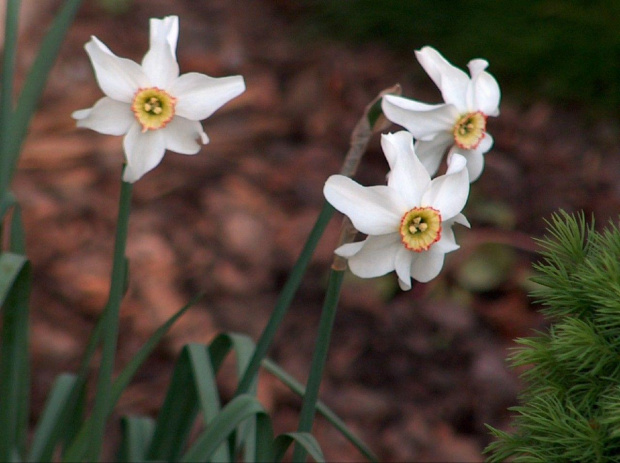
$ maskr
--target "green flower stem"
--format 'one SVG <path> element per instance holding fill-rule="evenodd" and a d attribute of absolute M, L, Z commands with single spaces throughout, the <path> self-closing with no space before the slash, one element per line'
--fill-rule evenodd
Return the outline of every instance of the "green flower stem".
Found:
<path fill-rule="evenodd" d="M 98 379 L 90 433 L 90 441 L 85 461 L 99 461 L 111 397 L 111 384 L 117 345 L 120 305 L 124 293 L 126 264 L 125 253 L 129 219 L 132 183 L 122 182 L 115 242 L 114 255 L 109 298 L 102 316 L 102 338 L 103 346 Z"/>
<path fill-rule="evenodd" d="M 262 361 L 265 357 L 269 348 L 301 282 L 311 258 L 318 243 L 334 212 L 334 208 L 329 203 L 325 202 L 314 226 L 300 255 L 291 273 L 280 294 L 268 323 L 264 329 L 251 359 L 238 386 L 235 396 L 248 392 L 256 376 Z"/>
<path fill-rule="evenodd" d="M 270 318 L 257 344 L 256 349 L 236 390 L 235 396 L 248 392 L 256 376 L 262 361 L 265 357 L 270 346 L 300 284 L 309 262 L 318 243 L 326 227 L 334 213 L 334 209 L 329 203 L 325 202 L 305 245 L 287 281 L 280 294 Z M 356 125 L 351 136 L 350 147 L 344 160 L 340 173 L 347 176 L 353 176 L 373 134 L 385 128 L 386 122 L 382 116 L 380 101 L 384 94 L 400 94 L 400 86 L 396 85 L 380 92 L 374 100 L 368 104 L 362 116 Z"/>
<path fill-rule="evenodd" d="M 344 271 L 336 270 L 332 270 L 330 274 L 327 291 L 319 324 L 319 328 L 316 345 L 313 356 L 310 373 L 307 384 L 302 406 L 298 428 L 297 432 L 311 432 L 317 404 L 319 389 L 325 365 L 338 303 L 342 283 L 344 276 Z M 293 462 L 303 462 L 306 457 L 306 451 L 300 446 L 296 444 L 293 456 Z"/>
<path fill-rule="evenodd" d="M 4 46 L 2 64 L 2 71 L 0 79 L 0 196 L 2 200 L 8 189 L 10 181 L 10 174 L 11 156 L 8 151 L 9 143 L 10 126 L 13 112 L 13 95 L 16 53 L 16 45 L 17 41 L 20 0 L 8 0 L 6 7 L 5 28 Z"/>

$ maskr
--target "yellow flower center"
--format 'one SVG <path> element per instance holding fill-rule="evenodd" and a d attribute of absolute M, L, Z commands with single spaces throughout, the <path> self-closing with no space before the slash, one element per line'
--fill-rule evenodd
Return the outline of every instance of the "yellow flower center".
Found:
<path fill-rule="evenodd" d="M 486 132 L 486 124 L 487 116 L 478 110 L 477 112 L 468 113 L 461 116 L 456 122 L 453 128 L 453 134 L 456 145 L 461 148 L 470 150 L 476 148 L 484 137 Z"/>
<path fill-rule="evenodd" d="M 163 90 L 156 87 L 150 87 L 152 88 L 140 89 L 135 93 L 131 108 L 137 121 L 141 124 L 143 133 L 149 130 L 155 130 L 163 128 L 174 118 L 176 99 Z"/>
<path fill-rule="evenodd" d="M 441 216 L 438 210 L 431 207 L 416 207 L 407 212 L 402 218 L 399 230 L 401 236 L 401 240 L 407 249 L 416 252 L 420 252 L 428 250 L 432 245 L 440 239 L 441 235 Z"/>

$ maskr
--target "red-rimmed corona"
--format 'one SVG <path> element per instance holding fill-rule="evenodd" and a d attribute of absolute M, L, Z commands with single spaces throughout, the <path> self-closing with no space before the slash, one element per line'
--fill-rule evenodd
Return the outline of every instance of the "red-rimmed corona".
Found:
<path fill-rule="evenodd" d="M 152 88 L 140 89 L 135 93 L 131 108 L 137 121 L 141 124 L 143 134 L 148 130 L 157 130 L 163 128 L 173 119 L 175 112 L 175 107 L 177 99 L 168 94 L 165 90 L 160 89 L 156 87 L 150 87 Z"/>
<path fill-rule="evenodd" d="M 458 119 L 453 128 L 454 143 L 460 148 L 467 150 L 477 149 L 486 133 L 486 128 L 487 116 L 479 111 L 474 112 L 465 114 Z"/>
<path fill-rule="evenodd" d="M 438 210 L 431 207 L 415 207 L 409 211 L 402 217 L 399 231 L 402 242 L 409 251 L 420 252 L 427 251 L 432 245 L 440 240 L 442 227 L 441 215 Z"/>

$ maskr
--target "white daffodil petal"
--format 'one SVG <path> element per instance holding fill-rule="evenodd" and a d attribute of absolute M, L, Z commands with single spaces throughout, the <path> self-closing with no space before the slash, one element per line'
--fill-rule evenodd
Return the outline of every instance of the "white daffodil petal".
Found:
<path fill-rule="evenodd" d="M 472 110 L 480 111 L 489 116 L 499 116 L 499 105 L 501 97 L 499 85 L 494 77 L 483 69 L 487 66 L 479 70 L 470 65 L 470 71 L 472 67 L 479 72 L 472 71 L 472 75 L 471 90 L 472 94 L 471 98 Z M 477 61 L 485 61 L 483 60 L 474 60 Z"/>
<path fill-rule="evenodd" d="M 178 16 L 168 16 L 161 19 L 153 18 L 150 19 L 150 47 L 154 43 L 163 40 L 168 43 L 176 60 L 176 51 L 179 32 L 179 20 Z"/>
<path fill-rule="evenodd" d="M 442 226 L 441 239 L 437 242 L 433 244 L 432 248 L 433 252 L 437 252 L 446 253 L 456 250 L 460 247 L 456 242 L 452 226 L 454 222 L 454 219 L 446 222 L 442 222 Z"/>
<path fill-rule="evenodd" d="M 488 66 L 488 62 L 483 59 L 473 59 L 468 63 L 468 67 L 470 72 L 471 78 L 469 83 L 467 87 L 466 96 L 466 105 L 467 111 L 473 112 L 481 109 L 476 106 L 475 99 L 475 82 L 479 74 L 485 70 Z"/>
<path fill-rule="evenodd" d="M 451 150 L 447 159 L 447 167 L 446 174 L 448 175 L 456 173 L 461 171 L 466 168 L 467 162 L 466 157 L 460 152 L 462 151 L 457 152 L 453 149 Z"/>
<path fill-rule="evenodd" d="M 94 104 L 93 108 L 75 111 L 72 116 L 77 122 L 77 127 L 88 128 L 103 134 L 120 136 L 127 133 L 131 125 L 135 122 L 135 118 L 128 104 L 117 101 L 107 97 L 103 97 Z"/>
<path fill-rule="evenodd" d="M 403 280 L 398 279 L 398 283 L 401 290 L 403 291 L 407 291 L 411 290 L 412 286 L 411 284 L 411 280 L 410 280 L 407 282 L 401 281 Z"/>
<path fill-rule="evenodd" d="M 242 76 L 235 76 L 215 78 L 196 73 L 188 73 L 180 76 L 170 87 L 170 93 L 177 98 L 176 110 L 176 114 L 191 120 L 201 120 L 206 118 L 223 105 L 240 94 L 245 90 L 245 84 Z"/>
<path fill-rule="evenodd" d="M 468 227 L 466 228 L 471 228 L 471 226 L 466 217 L 461 213 L 462 214 L 458 214 L 452 219 L 451 219 L 454 223 L 458 223 L 459 224 Z"/>
<path fill-rule="evenodd" d="M 396 254 L 394 261 L 394 268 L 401 284 L 401 289 L 403 286 L 411 288 L 411 270 L 413 263 L 417 258 L 417 254 L 409 250 L 401 245 Z"/>
<path fill-rule="evenodd" d="M 342 257 L 349 258 L 358 253 L 364 245 L 365 241 L 356 242 L 344 244 L 339 247 L 334 251 L 337 255 Z"/>
<path fill-rule="evenodd" d="M 172 84 L 179 76 L 179 67 L 175 57 L 175 53 L 168 40 L 168 31 L 162 27 L 158 27 L 158 34 L 154 34 L 151 30 L 151 41 L 149 49 L 142 61 L 142 67 L 150 81 L 150 85 L 156 87 L 163 89 L 169 88 Z"/>
<path fill-rule="evenodd" d="M 389 120 L 394 123 L 402 126 L 412 133 L 417 140 L 432 140 L 437 134 L 442 132 L 451 131 L 457 118 L 458 120 L 459 113 L 453 105 L 442 104 L 438 105 L 426 105 L 428 109 L 422 110 L 418 109 L 419 103 L 405 98 L 392 95 L 385 95 L 382 100 L 382 111 Z"/>
<path fill-rule="evenodd" d="M 445 102 L 454 105 L 462 112 L 466 109 L 466 105 L 465 98 L 468 85 L 470 80 L 466 73 L 451 64 L 438 52 L 434 48 L 426 46 L 420 50 L 415 52 L 419 62 L 440 90 Z"/>
<path fill-rule="evenodd" d="M 171 122 L 162 130 L 165 136 L 166 149 L 182 154 L 190 155 L 198 153 L 201 147 L 199 141 L 205 144 L 209 141 L 204 132 L 201 123 L 196 121 L 192 121 L 178 116 L 169 121 Z"/>
<path fill-rule="evenodd" d="M 413 145 L 413 139 L 411 134 L 405 130 L 394 134 L 382 135 L 381 144 L 385 155 L 391 168 L 388 178 L 388 186 L 398 191 L 408 206 L 418 205 L 423 193 L 429 185 L 431 180 L 430 176 L 416 155 Z"/>
<path fill-rule="evenodd" d="M 413 150 L 413 137 L 411 133 L 407 131 L 399 131 L 395 133 L 381 134 L 381 142 L 382 150 L 391 169 L 395 162 L 402 154 Z"/>
<path fill-rule="evenodd" d="M 454 142 L 454 138 L 450 132 L 441 132 L 433 139 L 428 141 L 420 140 L 416 141 L 415 146 L 415 151 L 418 157 L 430 175 L 435 175 L 439 169 L 442 160 L 444 155 Z"/>
<path fill-rule="evenodd" d="M 425 283 L 435 278 L 440 272 L 443 266 L 445 258 L 445 254 L 441 252 L 436 252 L 433 249 L 419 254 L 411 267 L 411 277 L 416 280 L 422 283 Z"/>
<path fill-rule="evenodd" d="M 394 259 L 399 249 L 403 247 L 398 233 L 393 233 L 388 235 L 370 236 L 362 243 L 364 243 L 360 250 L 348 259 L 349 267 L 352 272 L 356 275 L 363 278 L 371 278 L 384 275 L 394 270 Z"/>
<path fill-rule="evenodd" d="M 470 184 L 477 180 L 480 176 L 484 168 L 484 162 L 485 164 L 484 156 L 479 149 L 473 150 L 465 150 L 455 147 L 450 150 L 450 151 L 447 157 L 448 163 L 450 165 L 453 154 L 458 151 L 458 154 L 460 154 L 466 159 L 466 163 L 469 177 Z"/>
<path fill-rule="evenodd" d="M 429 188 L 423 196 L 422 201 L 422 206 L 430 206 L 440 211 L 442 221 L 448 220 L 461 212 L 467 200 L 469 193 L 469 176 L 464 162 L 459 159 L 457 162 L 461 165 L 459 170 L 453 168 L 454 172 L 434 178 Z M 457 153 L 454 153 L 453 157 L 463 157 Z"/>
<path fill-rule="evenodd" d="M 140 124 L 136 123 L 129 130 L 123 141 L 123 145 L 127 163 L 123 177 L 124 181 L 132 183 L 136 181 L 159 164 L 164 156 L 166 145 L 164 134 L 162 130 L 152 130 L 142 133 Z"/>
<path fill-rule="evenodd" d="M 492 136 L 487 132 L 486 131 L 485 135 L 480 142 L 480 143 L 476 149 L 478 151 L 482 153 L 485 153 L 489 151 L 492 147 L 494 143 L 494 140 Z"/>
<path fill-rule="evenodd" d="M 349 217 L 357 230 L 369 235 L 382 235 L 397 231 L 403 214 L 407 211 L 406 206 L 395 190 L 385 186 L 364 187 L 347 177 L 340 175 L 332 175 L 326 182 L 323 191 L 326 199 L 338 210 Z"/>
<path fill-rule="evenodd" d="M 91 60 L 99 86 L 107 96 L 118 101 L 129 103 L 132 101 L 136 91 L 142 87 L 148 86 L 148 80 L 140 65 L 128 59 L 117 57 L 101 42 L 97 38 L 93 36 L 89 42 L 84 46 Z"/>

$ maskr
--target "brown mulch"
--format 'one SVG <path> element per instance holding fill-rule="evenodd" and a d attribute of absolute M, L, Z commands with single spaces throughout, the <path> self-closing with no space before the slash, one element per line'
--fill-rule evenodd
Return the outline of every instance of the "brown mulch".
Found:
<path fill-rule="evenodd" d="M 327 176 L 338 171 L 352 129 L 366 104 L 381 90 L 400 81 L 405 95 L 438 102 L 438 94 L 422 75 L 412 55 L 407 61 L 379 45 L 349 46 L 299 33 L 298 10 L 276 0 L 137 0 L 129 13 L 116 17 L 107 16 L 91 2 L 86 2 L 69 34 L 32 127 L 13 186 L 23 208 L 29 254 L 35 275 L 32 299 L 33 420 L 37 418 L 54 376 L 77 365 L 88 335 L 107 297 L 122 159 L 120 139 L 74 128 L 71 111 L 91 106 L 101 95 L 82 45 L 94 34 L 119 55 L 139 61 L 147 48 L 148 18 L 176 14 L 182 19 L 178 55 L 182 72 L 196 71 L 215 76 L 243 74 L 248 90 L 203 123 L 211 141 L 196 157 L 168 153 L 160 166 L 136 183 L 127 254 L 131 262 L 130 287 L 122 309 L 119 361 L 122 365 L 163 321 L 201 290 L 207 296 L 184 316 L 140 373 L 118 406 L 118 414 L 155 414 L 165 392 L 175 355 L 186 342 L 209 342 L 219 331 L 240 331 L 257 338 L 323 202 L 322 187 Z M 519 95 L 504 95 L 501 117 L 489 122 L 495 142 L 482 177 L 474 186 L 466 212 L 473 229 L 460 231 L 461 250 L 449 257 L 441 278 L 404 294 L 396 289 L 393 275 L 370 282 L 348 277 L 343 290 L 321 396 L 384 461 L 481 461 L 481 451 L 490 439 L 485 423 L 507 430 L 509 423 L 507 407 L 515 404 L 519 386 L 515 373 L 506 367 L 505 359 L 514 337 L 527 335 L 544 324 L 526 296 L 535 246 L 529 236 L 542 236 L 545 218 L 558 209 L 594 213 L 600 225 L 617 216 L 620 207 L 618 123 L 581 120 L 578 112 L 543 104 L 520 106 Z M 339 231 L 338 219 L 329 226 L 271 352 L 272 358 L 303 382 L 307 375 L 329 266 Z M 260 396 L 281 432 L 295 430 L 300 401 L 274 378 L 261 376 Z M 497 281 L 471 284 L 472 259 L 488 243 L 510 251 L 510 269 Z M 329 461 L 358 461 L 362 458 L 330 425 L 318 418 L 314 431 Z M 23 34 L 20 69 L 28 67 L 53 10 L 41 10 Z M 364 184 L 382 182 L 387 168 L 375 138 L 357 177 Z M 234 391 L 234 376 L 222 375 L 221 388 L 225 397 Z"/>

